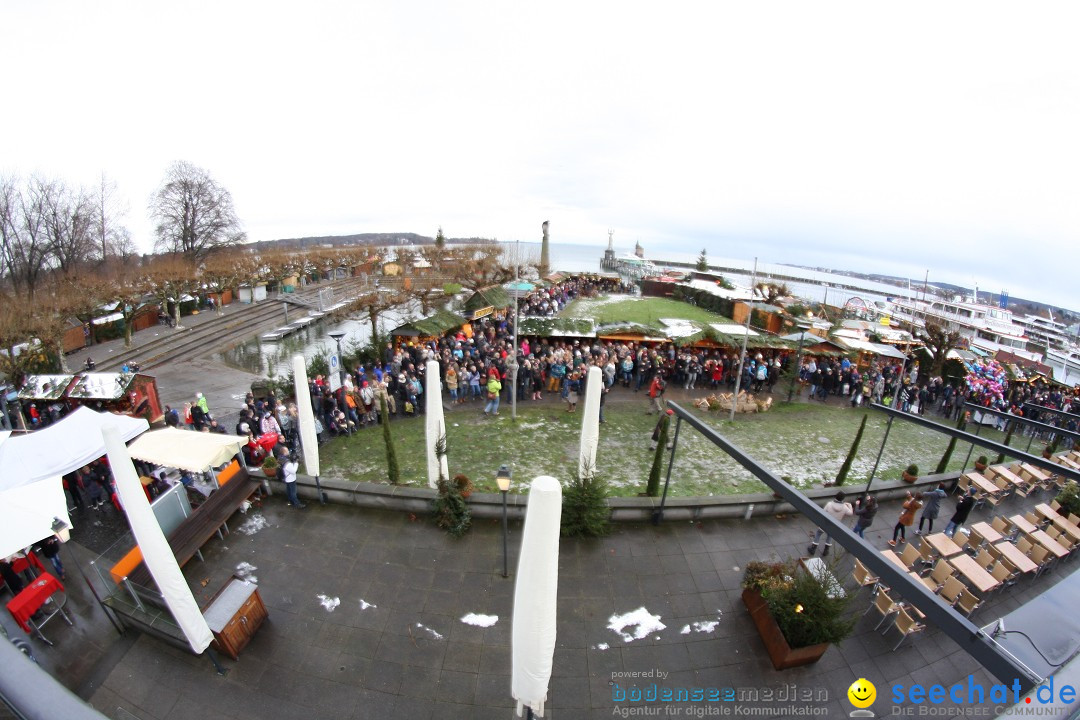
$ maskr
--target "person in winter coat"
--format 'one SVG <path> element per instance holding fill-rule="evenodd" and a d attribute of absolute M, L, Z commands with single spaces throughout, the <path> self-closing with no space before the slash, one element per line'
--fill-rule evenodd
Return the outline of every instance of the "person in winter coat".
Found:
<path fill-rule="evenodd" d="M 944 533 L 952 538 L 957 530 L 966 520 L 975 503 L 975 487 L 969 487 L 968 494 L 958 501 L 954 514 L 947 523 Z"/>
<path fill-rule="evenodd" d="M 854 514 L 853 508 L 850 503 L 844 502 L 845 495 L 842 491 L 838 491 L 833 500 L 831 500 L 824 506 L 824 510 L 835 520 L 841 524 L 845 518 Z M 807 553 L 812 557 L 815 553 L 821 536 L 824 532 L 822 528 L 817 528 L 811 544 L 808 546 Z M 831 547 L 831 537 L 825 533 L 825 544 L 822 553 L 823 558 L 829 554 Z"/>
<path fill-rule="evenodd" d="M 915 533 L 917 535 L 921 535 L 924 521 L 928 524 L 927 534 L 933 533 L 933 523 L 939 514 L 941 500 L 947 497 L 944 483 L 939 483 L 938 487 L 933 490 L 922 493 L 920 497 L 925 503 L 919 522 L 919 526 Z"/>
<path fill-rule="evenodd" d="M 908 491 L 902 509 L 899 519 L 893 531 L 893 536 L 888 544 L 894 548 L 897 544 L 897 539 L 899 536 L 901 542 L 906 542 L 906 527 L 911 526 L 914 522 L 915 513 L 922 507 L 922 502 Z"/>
<path fill-rule="evenodd" d="M 852 531 L 860 537 L 864 537 L 864 529 L 870 527 L 876 514 L 878 507 L 875 496 L 867 495 L 857 500 L 854 510 L 857 520 Z"/>
<path fill-rule="evenodd" d="M 487 391 L 487 401 L 484 411 L 485 415 L 489 414 L 498 415 L 498 411 L 502 386 L 497 370 L 493 368 L 490 372 L 486 387 Z"/>

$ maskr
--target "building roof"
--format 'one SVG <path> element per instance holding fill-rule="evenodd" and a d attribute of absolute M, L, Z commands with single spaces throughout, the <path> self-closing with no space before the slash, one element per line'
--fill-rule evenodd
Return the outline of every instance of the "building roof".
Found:
<path fill-rule="evenodd" d="M 470 311 L 484 307 L 491 306 L 497 309 L 503 309 L 513 305 L 513 299 L 506 289 L 499 285 L 494 285 L 476 290 L 464 303 L 464 310 Z"/>
<path fill-rule="evenodd" d="M 428 336 L 440 336 L 446 332 L 460 327 L 466 323 L 466 318 L 445 310 L 440 310 L 430 317 L 409 322 L 399 326 L 392 331 L 390 335 L 411 337 Z"/>

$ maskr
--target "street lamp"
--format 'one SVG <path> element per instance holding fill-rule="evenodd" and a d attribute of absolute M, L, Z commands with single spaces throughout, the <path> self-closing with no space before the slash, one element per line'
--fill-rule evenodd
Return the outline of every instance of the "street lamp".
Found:
<path fill-rule="evenodd" d="M 502 464 L 498 470 L 496 479 L 497 485 L 502 495 L 502 504 L 503 550 L 503 578 L 508 577 L 508 559 L 507 538 L 508 534 L 507 521 L 507 493 L 510 486 L 512 474 L 510 469 L 506 464 Z"/>
<path fill-rule="evenodd" d="M 341 341 L 346 333 L 340 330 L 336 330 L 328 333 L 329 337 L 335 340 L 337 345 L 337 352 L 339 372 L 339 382 L 341 386 L 344 386 L 344 379 L 345 375 L 344 366 L 342 358 L 342 352 Z"/>

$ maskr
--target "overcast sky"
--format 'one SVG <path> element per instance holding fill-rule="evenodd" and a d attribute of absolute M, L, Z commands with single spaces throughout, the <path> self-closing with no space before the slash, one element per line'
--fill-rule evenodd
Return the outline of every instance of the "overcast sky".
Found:
<path fill-rule="evenodd" d="M 103 171 L 117 183 L 130 208 L 125 222 L 143 249 L 153 244 L 146 204 L 172 162 L 182 159 L 203 167 L 230 191 L 250 239 L 361 232 L 411 232 L 537 240 L 541 220 L 551 220 L 553 241 L 604 245 L 610 227 L 627 246 L 639 239 L 655 257 L 665 248 L 871 272 L 887 272 L 1000 290 L 1080 310 L 1075 281 L 1080 233 L 1080 7 L 1075 3 L 617 2 L 50 2 L 6 1 L 0 8 L 0 54 L 6 74 L 0 171 L 92 183 Z"/>

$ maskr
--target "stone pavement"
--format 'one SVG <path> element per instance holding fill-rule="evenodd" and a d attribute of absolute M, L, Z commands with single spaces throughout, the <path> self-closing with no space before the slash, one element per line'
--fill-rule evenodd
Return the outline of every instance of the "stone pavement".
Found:
<path fill-rule="evenodd" d="M 206 563 L 192 561 L 184 571 L 200 603 L 205 603 L 242 562 L 250 563 L 271 616 L 237 662 L 225 659 L 230 674 L 219 678 L 206 658 L 197 658 L 153 638 L 132 633 L 121 639 L 90 601 L 83 584 L 68 576 L 79 618 L 75 630 L 57 625 L 58 648 L 39 650 L 39 656 L 67 655 L 88 644 L 100 657 L 80 683 L 72 679 L 87 667 L 50 668 L 110 718 L 507 718 L 512 715 L 509 682 L 513 577 L 521 524 L 510 526 L 511 578 L 502 578 L 500 523 L 479 520 L 465 538 L 453 541 L 424 517 L 312 503 L 304 511 L 288 508 L 279 493 L 248 514 L 265 518 L 268 526 L 250 535 L 240 531 L 240 517 L 231 522 L 232 534 L 205 546 Z M 746 562 L 801 555 L 811 526 L 802 516 L 618 526 L 610 537 L 591 541 L 562 539 L 557 634 L 549 718 L 610 718 L 619 704 L 612 700 L 613 685 L 656 683 L 665 687 L 808 688 L 826 698 L 812 705 L 831 717 L 847 716 L 846 688 L 860 676 L 873 681 L 883 699 L 892 683 L 952 684 L 974 675 L 975 682 L 994 683 L 965 652 L 932 627 L 892 652 L 897 632 L 875 633 L 876 613 L 861 618 L 853 636 L 831 648 L 817 665 L 781 672 L 773 670 L 741 600 L 739 583 Z M 1068 563 L 1034 581 L 1025 580 L 1001 593 L 974 617 L 985 625 L 1046 589 L 1073 569 Z M 609 618 L 644 608 L 667 627 L 630 640 L 607 628 Z M 866 540 L 883 549 L 898 508 L 886 502 Z M 499 616 L 493 627 L 481 628 L 460 621 L 468 613 Z M 869 591 L 862 590 L 854 602 L 859 613 L 869 605 Z M 1001 508 L 1010 512 L 1031 501 L 1009 500 Z M 661 673 L 661 678 L 635 678 L 627 673 Z M 839 567 L 846 580 L 851 559 L 842 558 Z M 714 621 L 716 627 L 693 629 L 692 623 Z M 888 702 L 878 700 L 878 714 L 888 714 Z M 686 714 L 691 708 L 679 705 L 667 714 Z M 989 514 L 979 509 L 973 522 Z"/>

